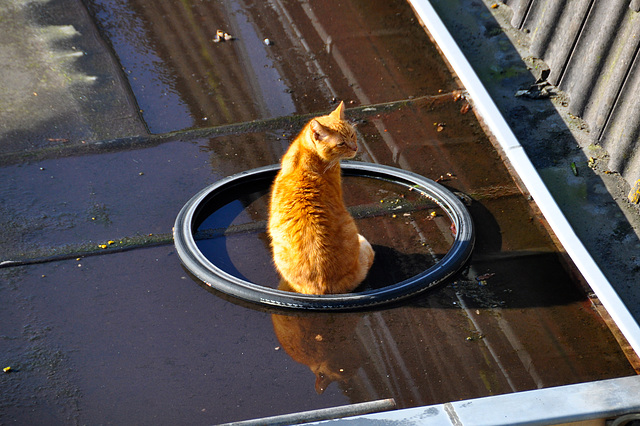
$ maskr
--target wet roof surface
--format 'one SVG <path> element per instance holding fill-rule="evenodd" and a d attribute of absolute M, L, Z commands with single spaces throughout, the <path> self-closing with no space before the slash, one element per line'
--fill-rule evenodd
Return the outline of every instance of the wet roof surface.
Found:
<path fill-rule="evenodd" d="M 207 424 L 253 418 L 391 397 L 405 407 L 630 375 L 635 372 L 582 288 L 576 271 L 557 250 L 534 204 L 523 196 L 473 114 L 441 57 L 404 2 L 250 2 L 104 1 L 89 1 L 92 16 L 118 57 L 151 135 L 100 143 L 69 141 L 51 151 L 33 152 L 29 162 L 10 155 L 0 168 L 5 244 L 0 245 L 1 259 L 27 259 L 27 265 L 2 268 L 2 362 L 13 365 L 14 373 L 3 376 L 2 417 L 35 424 L 45 416 L 53 422 L 164 424 Z M 171 227 L 180 208 L 194 193 L 223 176 L 277 162 L 309 114 L 319 114 L 335 106 L 335 99 L 344 99 L 361 136 L 358 160 L 385 164 L 416 172 L 468 196 L 478 238 L 469 273 L 407 302 L 375 311 L 337 314 L 274 312 L 229 298 L 202 284 L 183 268 L 171 242 Z M 422 211 L 399 215 L 390 210 L 384 215 L 357 218 L 360 229 L 378 251 L 377 269 L 394 278 L 410 275 L 446 250 L 448 223 L 427 219 Z M 227 250 L 230 266 L 255 281 L 275 281 L 262 229 L 227 237 L 216 243 Z M 360 211 L 376 203 L 392 205 L 410 194 L 346 179 L 346 201 Z M 234 220 L 257 223 L 266 218 L 264 193 L 231 214 Z M 231 34 L 235 40 L 213 43 L 218 27 Z M 211 127 L 234 124 L 218 132 Z"/>

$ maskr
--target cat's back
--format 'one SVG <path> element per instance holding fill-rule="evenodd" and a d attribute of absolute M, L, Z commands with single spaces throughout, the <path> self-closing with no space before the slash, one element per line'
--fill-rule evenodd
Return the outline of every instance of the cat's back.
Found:
<path fill-rule="evenodd" d="M 278 221 L 298 221 L 321 222 L 342 214 L 347 214 L 343 201 L 339 179 L 339 165 L 336 166 L 336 170 L 330 170 L 322 174 L 310 171 L 304 167 L 296 158 L 284 158 L 283 167 L 275 179 L 271 197 L 271 225 L 277 225 Z"/>

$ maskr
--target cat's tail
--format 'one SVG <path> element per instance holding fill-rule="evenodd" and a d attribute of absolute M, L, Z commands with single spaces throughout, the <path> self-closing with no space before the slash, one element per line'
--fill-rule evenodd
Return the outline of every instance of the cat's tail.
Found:
<path fill-rule="evenodd" d="M 375 253 L 370 244 L 362 235 L 358 234 L 359 242 L 359 248 L 358 269 L 356 277 L 356 286 L 360 284 L 366 277 L 373 263 Z"/>

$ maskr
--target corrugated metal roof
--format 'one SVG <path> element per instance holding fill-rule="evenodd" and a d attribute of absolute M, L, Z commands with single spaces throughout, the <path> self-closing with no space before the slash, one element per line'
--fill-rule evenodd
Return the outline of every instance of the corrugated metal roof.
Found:
<path fill-rule="evenodd" d="M 630 184 L 640 178 L 640 153 L 637 148 L 640 135 L 640 111 L 637 104 L 640 94 L 640 67 L 638 56 L 640 49 L 640 0 L 577 0 L 566 2 L 551 0 L 504 0 L 513 10 L 512 25 L 528 34 L 530 39 L 530 54 L 544 60 L 550 67 L 549 82 L 556 85 L 568 94 L 570 99 L 569 107 L 572 114 L 582 117 L 589 125 L 595 141 L 600 142 L 610 155 L 609 169 L 620 172 Z"/>

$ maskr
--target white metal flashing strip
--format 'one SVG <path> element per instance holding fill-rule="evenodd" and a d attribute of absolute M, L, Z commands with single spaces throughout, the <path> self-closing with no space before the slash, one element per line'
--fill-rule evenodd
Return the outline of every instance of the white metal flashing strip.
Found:
<path fill-rule="evenodd" d="M 461 50 L 428 0 L 408 0 L 455 71 L 473 100 L 474 106 L 503 149 L 513 167 L 528 190 L 568 254 L 589 284 L 636 353 L 640 356 L 640 327 L 575 233 L 534 167 L 526 153 Z"/>
<path fill-rule="evenodd" d="M 602 420 L 601 424 L 605 424 L 604 419 L 616 418 L 633 413 L 640 416 L 640 375 L 620 378 L 513 393 L 428 406 L 409 408 L 315 423 L 317 425 L 347 425 L 351 426 L 376 424 L 414 426 L 447 426 L 482 425 L 501 426 L 555 424 L 593 420 Z"/>

